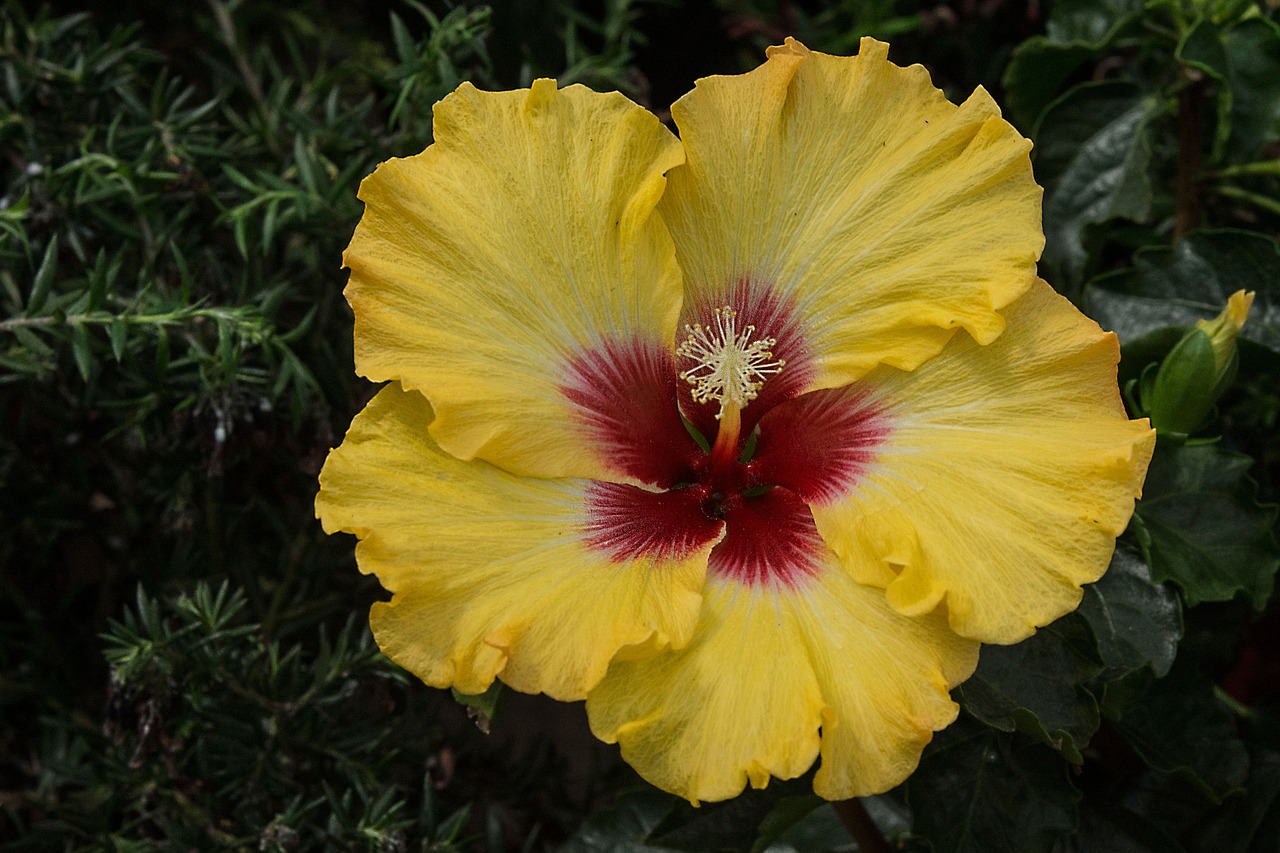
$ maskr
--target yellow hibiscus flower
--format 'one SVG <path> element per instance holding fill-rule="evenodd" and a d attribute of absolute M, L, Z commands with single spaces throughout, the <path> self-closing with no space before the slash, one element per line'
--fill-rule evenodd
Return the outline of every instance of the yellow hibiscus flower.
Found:
<path fill-rule="evenodd" d="M 1131 513 L 1155 440 L 1146 423 L 1127 420 L 1116 386 L 1117 343 L 1034 276 L 1043 239 L 1029 147 L 982 89 L 956 107 L 932 86 L 924 68 L 891 65 L 886 45 L 866 38 L 853 59 L 813 53 L 791 39 L 750 74 L 704 79 L 672 108 L 680 139 L 625 97 L 539 80 L 528 90 L 484 94 L 465 84 L 435 107 L 435 143 L 418 156 L 384 162 L 360 189 L 367 209 L 346 253 L 358 372 L 387 385 L 358 417 L 323 469 L 317 512 L 327 530 L 356 533 L 358 564 L 393 593 L 370 613 L 374 634 L 387 655 L 431 685 L 481 693 L 496 677 L 517 690 L 586 702 L 592 728 L 652 783 L 694 801 L 732 798 L 746 785 L 802 775 L 820 756 L 815 791 L 831 799 L 887 790 L 911 773 L 926 742 L 958 714 L 948 692 L 974 670 L 980 642 L 1013 643 L 1078 605 L 1082 585 L 1099 578 Z"/>

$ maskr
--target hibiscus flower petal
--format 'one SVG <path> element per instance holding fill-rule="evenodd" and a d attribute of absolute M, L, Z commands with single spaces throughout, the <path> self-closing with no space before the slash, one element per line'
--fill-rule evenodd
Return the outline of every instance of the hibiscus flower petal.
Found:
<path fill-rule="evenodd" d="M 671 109 L 687 153 L 686 164 L 673 169 L 659 209 L 673 236 L 687 282 L 683 324 L 707 323 L 717 307 L 730 306 L 763 337 L 775 338 L 774 355 L 788 361 L 783 373 L 767 382 L 760 401 L 744 411 L 744 428 L 766 408 L 765 396 L 847 384 L 882 363 L 910 370 L 938 352 L 958 327 L 986 344 L 1004 329 L 1000 311 L 1030 287 L 1041 248 L 1041 191 L 1032 178 L 1028 141 L 1003 119 L 989 95 L 980 88 L 959 107 L 947 101 L 921 66 L 900 67 L 887 62 L 887 44 L 863 38 L 858 56 L 849 58 L 813 53 L 790 38 L 784 47 L 771 49 L 766 63 L 748 74 L 705 78 Z"/>
<path fill-rule="evenodd" d="M 485 690 L 496 676 L 523 692 L 542 692 L 561 700 L 580 699 L 602 677 L 613 654 L 628 647 L 658 648 L 686 643 L 696 622 L 709 550 L 720 537 L 724 524 L 703 514 L 695 497 L 577 479 L 543 479 L 518 477 L 483 461 L 464 462 L 443 451 L 426 430 L 434 415 L 426 398 L 392 384 L 382 390 L 351 425 L 344 443 L 330 454 L 322 472 L 316 512 L 328 532 L 348 531 L 360 537 L 355 554 L 362 572 L 373 573 L 393 595 L 391 602 L 374 604 L 370 619 L 377 642 L 392 659 L 432 685 L 475 693 Z"/>
<path fill-rule="evenodd" d="M 669 484 L 679 478 L 670 468 L 694 450 L 675 409 L 671 352 L 681 297 L 680 278 L 669 236 L 653 209 L 665 186 L 664 173 L 683 159 L 679 142 L 650 114 L 618 93 L 598 94 L 578 85 L 558 90 L 553 80 L 539 80 L 528 90 L 485 94 L 466 84 L 435 106 L 435 143 L 420 155 L 384 162 L 360 187 L 366 210 L 343 260 L 352 272 L 346 293 L 355 313 L 355 355 L 358 372 L 374 380 L 395 380 L 428 396 L 437 412 L 431 432 L 442 448 L 462 459 L 483 458 L 513 472 L 541 476 L 581 476 Z M 628 399 L 661 399 L 641 420 L 628 421 Z M 601 360 L 613 366 L 601 376 Z"/>
<path fill-rule="evenodd" d="M 1117 390 L 1118 343 L 1043 282 L 1039 283 L 1006 311 L 1007 329 L 994 343 L 982 347 L 967 336 L 957 336 L 940 355 L 910 373 L 883 367 L 846 392 L 848 405 L 874 408 L 882 431 L 844 487 L 809 495 L 820 533 L 861 581 L 885 586 L 889 602 L 903 614 L 924 614 L 943 602 L 954 631 L 985 642 L 1014 643 L 1077 606 L 1083 584 L 1097 580 L 1107 568 L 1116 537 L 1128 523 L 1156 440 L 1146 421 L 1129 421 Z"/>
<path fill-rule="evenodd" d="M 619 742 L 624 759 L 653 784 L 695 802 L 735 797 L 748 784 L 762 788 L 771 777 L 792 778 L 804 773 L 821 754 L 814 791 L 831 800 L 882 792 L 899 783 L 914 769 L 933 732 L 953 722 L 958 710 L 947 693 L 976 666 L 978 643 L 955 636 L 942 616 L 904 617 L 887 605 L 883 591 L 856 583 L 821 543 L 809 518 L 809 536 L 796 535 L 796 516 L 784 510 L 781 526 L 759 525 L 728 513 L 728 537 L 716 548 L 732 552 L 718 559 L 715 551 L 701 618 L 692 641 L 682 649 L 648 659 L 615 661 L 604 680 L 588 697 L 587 709 L 594 733 L 607 742 Z M 754 567 L 741 560 L 753 538 L 763 559 Z M 776 543 L 779 536 L 796 540 L 784 547 Z"/>

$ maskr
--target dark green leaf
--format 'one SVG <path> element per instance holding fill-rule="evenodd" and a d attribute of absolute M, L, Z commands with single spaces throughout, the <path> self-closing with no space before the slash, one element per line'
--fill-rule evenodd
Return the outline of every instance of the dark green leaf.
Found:
<path fill-rule="evenodd" d="M 1085 798 L 1081 809 L 1079 829 L 1057 848 L 1057 853 L 1096 853 L 1101 850 L 1107 853 L 1184 853 L 1184 848 L 1153 821 L 1134 813 L 1107 797 Z"/>
<path fill-rule="evenodd" d="M 1097 703 L 1084 685 L 1102 671 L 1090 626 L 1080 616 L 1070 613 L 1014 646 L 983 646 L 977 671 L 960 689 L 960 699 L 965 709 L 987 724 L 1007 732 L 1019 730 L 1062 752 L 1067 759 L 1076 764 L 1082 763 L 1081 749 L 1097 729 L 1099 718 Z"/>
<path fill-rule="evenodd" d="M 1209 818 L 1190 831 L 1195 849 L 1220 853 L 1246 853 L 1250 851 L 1273 851 L 1280 848 L 1280 753 L 1261 751 L 1250 756 L 1250 773 L 1243 790 L 1232 794 Z"/>
<path fill-rule="evenodd" d="M 1250 159 L 1258 155 L 1264 144 L 1280 139 L 1280 28 L 1272 21 L 1259 16 L 1239 22 L 1225 33 L 1225 51 L 1230 59 L 1228 75 L 1233 94 L 1231 133 L 1227 153 L 1227 159 Z"/>
<path fill-rule="evenodd" d="M 800 820 L 789 827 L 769 845 L 763 845 L 765 823 L 761 828 L 761 837 L 753 851 L 773 853 L 849 853 L 854 839 L 831 804 L 823 802 Z M 882 796 L 862 799 L 873 819 L 887 838 L 893 835 L 880 820 L 874 807 L 886 798 Z M 902 826 L 903 830 L 910 828 L 908 822 Z"/>
<path fill-rule="evenodd" d="M 1231 132 L 1231 119 L 1233 103 L 1233 91 L 1229 82 L 1230 62 L 1220 28 L 1209 19 L 1202 19 L 1185 32 L 1176 50 L 1176 57 L 1186 65 L 1203 73 L 1216 83 L 1213 99 L 1216 107 L 1216 119 L 1214 128 L 1211 161 L 1219 161 Z"/>
<path fill-rule="evenodd" d="M 1085 42 L 1106 45 L 1119 28 L 1141 14 L 1145 5 L 1144 0 L 1065 0 L 1054 5 L 1046 25 L 1046 36 L 1055 43 Z"/>
<path fill-rule="evenodd" d="M 1002 80 L 1007 93 L 1007 102 L 1012 118 L 1021 129 L 1034 128 L 1042 115 L 1074 70 L 1106 47 L 1103 43 L 1076 42 L 1058 43 L 1044 36 L 1037 36 L 1028 40 L 1016 48 Z"/>
<path fill-rule="evenodd" d="M 58 238 L 56 233 L 50 240 L 34 278 L 31 292 L 28 299 L 25 312 L 27 316 L 37 315 L 47 300 L 52 285 L 57 273 L 58 259 Z"/>
<path fill-rule="evenodd" d="M 1139 690 L 1133 684 L 1124 686 L 1129 695 L 1118 709 L 1108 696 L 1107 710 L 1117 730 L 1150 767 L 1166 773 L 1175 773 L 1193 783 L 1216 802 L 1243 783 L 1248 772 L 1249 762 L 1245 749 L 1237 735 L 1235 721 L 1228 709 L 1214 694 L 1213 684 L 1196 670 L 1194 664 L 1179 660 L 1164 678 L 1136 676 L 1135 680 L 1146 689 Z"/>
<path fill-rule="evenodd" d="M 155 359 L 155 367 L 157 376 L 162 377 L 168 370 L 171 354 L 171 350 L 168 332 L 165 328 L 161 327 L 157 331 L 157 335 Z"/>
<path fill-rule="evenodd" d="M 82 380 L 88 382 L 92 375 L 93 363 L 92 344 L 86 327 L 81 324 L 71 326 L 71 340 L 73 356 Z"/>
<path fill-rule="evenodd" d="M 1260 610 L 1271 593 L 1280 555 L 1272 529 L 1276 518 L 1276 508 L 1259 506 L 1254 499 L 1256 487 L 1246 474 L 1253 461 L 1250 457 L 1226 451 L 1215 445 L 1181 446 L 1161 442 L 1153 459 L 1136 512 L 1139 536 L 1147 556 L 1154 580 L 1175 582 L 1190 606 L 1205 601 L 1224 601 L 1241 594 Z"/>
<path fill-rule="evenodd" d="M 1151 212 L 1152 196 L 1149 126 L 1159 109 L 1159 99 L 1130 84 L 1119 82 L 1079 85 L 1048 107 L 1035 135 L 1035 159 L 1037 178 L 1048 188 L 1043 206 L 1047 244 L 1042 260 L 1055 271 L 1055 283 L 1071 288 L 1080 285 L 1089 257 L 1083 240 L 1086 227 L 1119 218 L 1145 222 Z"/>
<path fill-rule="evenodd" d="M 1077 849 L 1082 853 L 1098 850 L 1143 853 L 1275 853 L 1280 843 L 1280 803 L 1277 786 L 1280 781 L 1280 756 L 1269 750 L 1249 749 L 1249 777 L 1219 804 L 1206 797 L 1202 788 L 1182 775 L 1147 770 L 1133 773 L 1124 788 L 1108 790 L 1104 796 L 1087 798 L 1082 815 L 1082 837 L 1096 838 L 1101 843 L 1091 848 L 1082 843 Z M 1085 836 L 1093 823 L 1101 824 L 1105 834 L 1093 832 Z"/>
<path fill-rule="evenodd" d="M 1094 634 L 1104 667 L 1102 678 L 1108 681 L 1147 666 L 1158 676 L 1164 676 L 1172 665 L 1183 630 L 1181 607 L 1175 593 L 1166 586 L 1152 581 L 1150 571 L 1140 550 L 1126 540 L 1120 540 L 1107 572 L 1101 580 L 1084 588 L 1084 597 L 1078 612 L 1089 624 Z"/>
<path fill-rule="evenodd" d="M 1171 248 L 1151 248 L 1139 252 L 1132 268 L 1099 277 L 1090 284 L 1086 296 L 1086 309 L 1103 327 L 1115 331 L 1126 345 L 1165 327 L 1188 327 L 1200 319 L 1211 319 L 1222 310 L 1231 294 L 1241 289 L 1255 291 L 1256 297 L 1241 337 L 1280 353 L 1280 280 L 1275 271 L 1280 268 L 1280 247 L 1275 239 L 1253 232 L 1234 230 L 1205 230 L 1189 235 Z"/>
<path fill-rule="evenodd" d="M 657 847 L 691 851 L 722 850 L 750 850 L 761 833 L 763 824 L 781 805 L 784 815 L 795 813 L 797 804 L 784 801 L 808 798 L 812 790 L 811 773 L 800 778 L 782 781 L 772 780 L 764 789 L 748 789 L 734 799 L 717 803 L 705 803 L 696 808 L 679 802 L 650 834 L 649 843 Z"/>
<path fill-rule="evenodd" d="M 792 828 L 812 813 L 820 806 L 825 805 L 825 801 L 813 794 L 809 794 L 783 798 L 774 805 L 759 824 L 757 836 L 750 849 L 752 853 L 762 853 L 781 835 Z"/>
<path fill-rule="evenodd" d="M 1142 0 L 1067 0 L 1055 4 L 1046 26 L 1046 35 L 1032 37 L 1015 49 L 1002 81 L 1006 91 L 1006 101 L 1014 119 L 1024 128 L 1034 127 L 1043 112 L 1075 70 L 1089 58 L 1101 55 L 1139 20 L 1143 9 Z"/>
<path fill-rule="evenodd" d="M 907 797 L 915 818 L 915 831 L 929 841 L 936 853 L 990 853 L 997 850 L 1024 853 L 1046 850 L 1074 828 L 1080 795 L 1070 782 L 1068 766 L 1057 753 L 1023 736 L 1002 734 L 964 716 L 937 736 L 924 753 L 919 767 L 907 782 Z"/>
<path fill-rule="evenodd" d="M 561 853 L 599 853 L 606 850 L 610 853 L 644 853 L 658 849 L 644 842 L 648 835 L 678 802 L 674 797 L 647 787 L 622 794 L 612 803 L 590 814 L 570 840 L 560 849 Z"/>
<path fill-rule="evenodd" d="M 53 357 L 55 352 L 37 333 L 29 329 L 21 327 L 14 327 L 12 331 L 17 342 L 25 349 L 37 357 Z"/>
<path fill-rule="evenodd" d="M 89 276 L 90 282 L 90 287 L 82 309 L 86 311 L 95 311 L 100 308 L 109 284 L 114 275 L 109 275 L 107 270 L 106 255 L 105 250 L 100 250 Z"/>
<path fill-rule="evenodd" d="M 106 327 L 113 358 L 119 363 L 123 357 L 128 331 L 126 322 L 114 316 Z"/>

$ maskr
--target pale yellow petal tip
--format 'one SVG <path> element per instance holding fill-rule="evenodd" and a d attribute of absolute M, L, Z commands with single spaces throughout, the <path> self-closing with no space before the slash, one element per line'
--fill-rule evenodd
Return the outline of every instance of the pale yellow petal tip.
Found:
<path fill-rule="evenodd" d="M 881 41 L 869 36 L 865 36 L 860 39 L 857 57 L 865 59 L 886 61 L 890 47 L 888 43 Z"/>
<path fill-rule="evenodd" d="M 1221 379 L 1235 355 L 1237 339 L 1247 320 L 1255 293 L 1239 290 L 1232 294 L 1223 310 L 1212 320 L 1198 320 L 1195 327 L 1208 336 L 1214 357 L 1217 376 Z"/>
<path fill-rule="evenodd" d="M 791 56 L 808 57 L 812 52 L 802 43 L 793 37 L 787 36 L 782 45 L 774 45 L 766 48 L 766 58 L 770 59 L 776 56 Z"/>
<path fill-rule="evenodd" d="M 1211 338 L 1228 337 L 1233 341 L 1245 324 L 1256 294 L 1252 291 L 1238 290 L 1229 297 L 1227 304 L 1214 320 L 1198 320 L 1195 327 L 1205 331 Z"/>
<path fill-rule="evenodd" d="M 537 78 L 529 90 L 525 105 L 527 109 L 539 109 L 549 103 L 555 96 L 559 90 L 556 80 L 548 78 Z"/>
<path fill-rule="evenodd" d="M 1246 322 L 1256 294 L 1252 291 L 1239 290 L 1229 297 L 1226 311 L 1232 323 L 1239 329 L 1243 328 Z"/>
<path fill-rule="evenodd" d="M 758 763 L 754 762 L 747 768 L 747 777 L 752 788 L 757 789 L 762 789 L 766 788 L 771 778 L 769 770 Z"/>
<path fill-rule="evenodd" d="M 860 40 L 858 53 L 853 57 L 835 56 L 834 58 L 850 61 L 860 60 L 867 60 L 886 61 L 890 45 L 867 35 Z M 828 54 L 822 54 L 810 49 L 796 38 L 789 36 L 784 39 L 783 45 L 773 45 L 766 48 L 766 59 L 770 59 L 780 56 L 794 56 L 804 58 L 810 57 L 816 53 L 821 56 L 833 56 Z"/>

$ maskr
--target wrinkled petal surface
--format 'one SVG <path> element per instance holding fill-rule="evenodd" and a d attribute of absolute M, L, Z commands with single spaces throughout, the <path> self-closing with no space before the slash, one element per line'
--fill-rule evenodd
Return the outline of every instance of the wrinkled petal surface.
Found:
<path fill-rule="evenodd" d="M 808 481 L 826 484 L 808 494 L 821 534 L 861 582 L 885 586 L 888 600 L 902 614 L 924 614 L 944 602 L 952 627 L 964 636 L 995 643 L 1013 643 L 1078 606 L 1082 585 L 1100 578 L 1133 510 L 1156 439 L 1146 421 L 1129 421 L 1117 389 L 1118 342 L 1041 281 L 1006 311 L 1007 330 L 985 348 L 966 336 L 957 336 L 940 355 L 910 373 L 883 367 L 827 402 L 873 412 L 881 433 L 844 487 L 830 488 L 841 472 L 804 473 Z M 823 437 L 793 433 L 792 441 L 822 443 Z"/>
<path fill-rule="evenodd" d="M 683 159 L 679 143 L 652 115 L 617 93 L 599 94 L 577 85 L 558 91 L 553 80 L 539 80 L 528 90 L 485 94 L 466 84 L 435 106 L 435 143 L 420 155 L 384 162 L 360 187 L 366 210 L 343 260 L 352 273 L 346 293 L 354 311 L 357 371 L 374 380 L 393 380 L 427 395 L 437 412 L 431 430 L 441 447 L 461 459 L 480 457 L 516 473 L 656 482 L 674 475 L 631 465 L 653 455 L 635 445 L 672 447 L 673 459 L 687 441 L 674 403 L 671 351 L 681 298 L 680 278 L 669 236 L 653 210 L 665 186 L 664 173 Z M 624 432 L 608 426 L 627 414 L 624 402 L 636 396 L 662 397 Z M 616 350 L 625 354 L 626 365 L 602 377 L 593 371 Z"/>
<path fill-rule="evenodd" d="M 857 584 L 825 549 L 818 549 L 804 572 L 790 572 L 793 583 L 743 583 L 740 571 L 714 572 L 693 640 L 683 649 L 648 659 L 616 662 L 586 703 L 591 725 L 599 738 L 620 744 L 623 758 L 651 783 L 693 801 L 722 800 L 736 796 L 748 784 L 762 788 L 771 776 L 784 779 L 799 776 L 821 755 L 814 791 L 831 800 L 885 791 L 909 776 L 934 731 L 949 725 L 958 712 L 947 691 L 974 670 L 978 644 L 955 636 L 941 616 L 903 617 L 887 605 L 882 590 Z M 761 567 L 745 574 L 762 579 L 773 570 Z"/>
<path fill-rule="evenodd" d="M 1032 179 L 1028 143 L 1003 119 L 989 95 L 980 89 L 959 106 L 949 103 L 921 66 L 899 67 L 887 61 L 887 44 L 864 38 L 856 58 L 814 54 L 790 38 L 784 47 L 771 49 L 766 64 L 744 75 L 707 77 L 671 108 L 688 156 L 685 164 L 673 170 L 659 210 L 670 229 L 685 276 L 686 300 L 681 324 L 707 323 L 716 306 L 736 307 L 743 325 L 755 324 L 759 336 L 778 339 L 774 352 L 788 367 L 763 390 L 775 397 L 850 383 L 881 363 L 910 370 L 938 352 L 958 327 L 986 344 L 1000 333 L 1005 323 L 999 311 L 1028 289 L 1042 245 L 1040 189 Z M 744 411 L 744 429 L 770 406 L 763 397 Z"/>
<path fill-rule="evenodd" d="M 611 657 L 621 649 L 642 644 L 647 648 L 686 644 L 696 621 L 709 551 L 722 534 L 723 524 L 679 503 L 680 496 L 645 491 L 631 486 L 572 479 L 547 480 L 519 477 L 482 461 L 464 462 L 443 451 L 430 436 L 431 407 L 421 395 L 390 384 L 355 419 L 342 446 L 331 452 L 322 472 L 316 512 L 328 532 L 347 531 L 359 536 L 356 554 L 361 571 L 375 574 L 393 596 L 390 602 L 375 604 L 370 617 L 375 637 L 388 656 L 435 687 L 453 686 L 466 693 L 483 692 L 496 676 L 519 691 L 542 692 L 561 700 L 582 699 L 603 675 Z"/>

